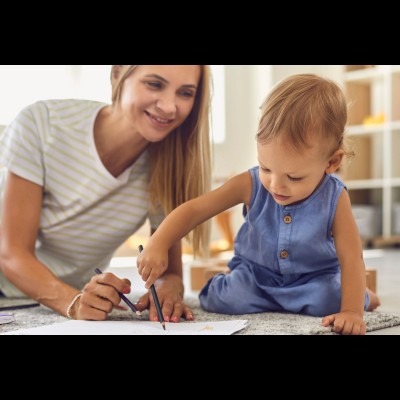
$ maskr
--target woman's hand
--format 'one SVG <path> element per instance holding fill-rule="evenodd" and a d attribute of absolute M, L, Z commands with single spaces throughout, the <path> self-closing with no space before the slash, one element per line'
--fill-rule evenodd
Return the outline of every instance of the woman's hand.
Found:
<path fill-rule="evenodd" d="M 103 274 L 93 276 L 89 283 L 85 285 L 80 298 L 73 307 L 70 314 L 73 319 L 82 320 L 88 320 L 101 321 L 106 320 L 108 314 L 115 308 L 122 310 L 126 310 L 126 307 L 120 305 L 121 299 L 118 292 L 126 294 L 130 293 L 131 289 L 131 282 L 127 279 L 121 279 L 110 273 L 103 273 Z"/>
<path fill-rule="evenodd" d="M 164 317 L 166 322 L 179 322 L 181 317 L 189 321 L 194 321 L 193 311 L 188 306 L 183 303 L 183 285 L 182 278 L 175 274 L 164 274 L 155 284 L 156 289 Z M 136 304 L 137 308 L 141 311 L 149 309 L 150 313 L 149 317 L 150 321 L 158 321 L 157 311 L 152 297 L 150 293 L 147 293 L 141 297 Z"/>

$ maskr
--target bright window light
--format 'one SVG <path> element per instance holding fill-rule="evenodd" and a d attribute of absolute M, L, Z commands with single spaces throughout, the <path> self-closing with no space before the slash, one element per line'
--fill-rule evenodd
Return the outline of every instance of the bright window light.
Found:
<path fill-rule="evenodd" d="M 100 101 L 107 103 L 111 102 L 111 92 L 110 75 L 111 65 L 0 65 L 0 117 L 0 125 L 8 125 L 23 108 L 39 100 L 53 99 L 78 98 Z M 212 104 L 212 120 L 211 127 L 214 143 L 223 143 L 225 139 L 225 70 L 224 65 L 211 65 L 214 84 L 214 92 Z"/>
<path fill-rule="evenodd" d="M 110 74 L 110 65 L 0 65 L 0 125 L 6 125 L 10 123 L 23 108 L 39 100 L 51 99 L 82 98 L 95 100 L 109 103 L 111 95 Z"/>
<path fill-rule="evenodd" d="M 211 65 L 211 68 L 213 76 L 213 84 L 214 88 L 212 104 L 212 116 L 211 129 L 214 143 L 219 144 L 224 143 L 226 134 L 225 129 L 225 65 Z"/>

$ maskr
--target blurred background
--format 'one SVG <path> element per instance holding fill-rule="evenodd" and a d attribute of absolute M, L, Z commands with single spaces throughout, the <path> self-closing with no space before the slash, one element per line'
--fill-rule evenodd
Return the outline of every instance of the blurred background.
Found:
<path fill-rule="evenodd" d="M 259 107 L 269 91 L 277 82 L 290 75 L 301 73 L 314 73 L 336 80 L 344 89 L 350 102 L 348 133 L 354 140 L 357 156 L 348 168 L 344 168 L 340 173 L 350 191 L 354 213 L 368 258 L 381 260 L 368 263 L 377 268 L 387 264 L 399 266 L 400 253 L 395 250 L 400 244 L 400 65 L 213 65 L 214 89 L 212 125 L 213 129 L 214 151 L 213 186 L 217 187 L 232 176 L 257 165 L 255 136 L 259 118 Z M 39 100 L 53 98 L 83 98 L 109 102 L 111 93 L 110 82 L 110 65 L 1 65 L 0 70 L 0 132 L 17 114 L 24 106 Z M 232 253 L 233 240 L 242 222 L 241 207 L 239 206 L 213 219 L 211 254 L 214 258 L 206 265 L 222 268 Z M 118 250 L 116 256 L 135 256 L 138 242 L 144 242 L 149 233 L 149 228 L 147 224 Z M 190 248 L 185 244 L 185 254 L 193 267 Z M 200 287 L 205 280 L 202 272 L 201 283 L 192 282 L 192 288 Z M 382 261 L 388 253 L 391 261 Z M 387 277 L 392 276 L 392 272 L 387 272 Z M 381 249 L 389 249 L 385 254 Z"/>

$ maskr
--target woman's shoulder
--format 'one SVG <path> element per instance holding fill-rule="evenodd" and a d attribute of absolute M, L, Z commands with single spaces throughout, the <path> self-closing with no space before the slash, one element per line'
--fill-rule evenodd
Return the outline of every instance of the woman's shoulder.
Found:
<path fill-rule="evenodd" d="M 45 117 L 49 118 L 60 117 L 77 113 L 84 113 L 86 114 L 104 107 L 107 104 L 95 101 L 75 99 L 52 99 L 50 100 L 41 100 L 27 106 L 22 109 L 17 118 L 29 115 L 33 117 Z"/>
<path fill-rule="evenodd" d="M 69 115 L 75 112 L 87 112 L 91 110 L 96 110 L 100 108 L 105 106 L 107 104 L 96 101 L 80 99 L 52 99 L 46 100 L 39 101 L 31 106 L 34 108 L 45 108 L 49 113 L 58 115 L 62 116 L 65 115 Z"/>

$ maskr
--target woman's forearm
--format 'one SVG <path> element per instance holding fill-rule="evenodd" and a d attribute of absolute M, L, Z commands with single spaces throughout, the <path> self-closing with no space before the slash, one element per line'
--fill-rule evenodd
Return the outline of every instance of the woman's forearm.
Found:
<path fill-rule="evenodd" d="M 5 253 L 3 250 L 1 260 L 1 268 L 4 275 L 11 283 L 28 296 L 42 304 L 65 316 L 67 308 L 73 298 L 78 292 L 78 290 L 66 284 L 59 279 L 43 264 L 31 253 L 21 250 L 16 250 Z"/>

